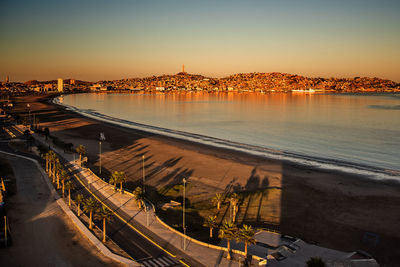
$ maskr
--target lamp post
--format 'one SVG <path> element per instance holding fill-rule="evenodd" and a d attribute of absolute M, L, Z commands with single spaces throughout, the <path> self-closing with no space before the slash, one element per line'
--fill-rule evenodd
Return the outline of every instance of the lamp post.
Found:
<path fill-rule="evenodd" d="M 148 206 L 147 206 L 145 201 L 143 201 L 145 207 L 146 215 L 146 225 L 149 226 L 149 210 Z"/>
<path fill-rule="evenodd" d="M 30 130 L 31 120 L 31 115 L 30 104 L 27 104 L 27 107 L 29 112 L 29 116 L 28 120 L 29 128 Z"/>
<path fill-rule="evenodd" d="M 101 174 L 101 149 L 102 141 L 106 140 L 105 139 L 105 137 L 104 133 L 100 133 L 99 146 L 99 174 Z"/>
<path fill-rule="evenodd" d="M 184 185 L 183 190 L 183 230 L 184 232 L 183 249 L 186 250 L 186 233 L 185 216 L 185 186 L 187 181 L 184 177 L 183 180 L 183 187 Z"/>
<path fill-rule="evenodd" d="M 102 143 L 100 138 L 99 145 L 99 174 L 101 174 L 101 145 Z"/>
<path fill-rule="evenodd" d="M 144 161 L 144 155 L 142 155 L 142 167 L 143 181 L 143 193 L 145 193 L 145 176 Z"/>

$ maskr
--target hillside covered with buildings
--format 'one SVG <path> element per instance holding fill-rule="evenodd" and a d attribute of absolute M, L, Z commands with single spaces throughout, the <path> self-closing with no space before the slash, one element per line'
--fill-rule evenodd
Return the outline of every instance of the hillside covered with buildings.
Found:
<path fill-rule="evenodd" d="M 186 91 L 231 91 L 254 92 L 288 92 L 292 91 L 297 92 L 313 92 L 317 91 L 338 92 L 400 92 L 400 83 L 379 78 L 360 77 L 348 78 L 316 78 L 284 73 L 275 72 L 269 73 L 241 73 L 222 78 L 217 78 L 207 77 L 196 74 L 190 74 L 185 72 L 181 72 L 174 75 L 165 75 L 140 78 L 130 78 L 118 80 L 104 80 L 96 82 L 90 82 L 71 79 L 61 79 L 49 81 L 39 81 L 33 80 L 23 83 L 6 81 L 0 84 L 1 90 L 16 91 L 35 91 L 40 92 L 63 91 L 67 92 L 82 91 L 173 91 L 177 90 Z"/>

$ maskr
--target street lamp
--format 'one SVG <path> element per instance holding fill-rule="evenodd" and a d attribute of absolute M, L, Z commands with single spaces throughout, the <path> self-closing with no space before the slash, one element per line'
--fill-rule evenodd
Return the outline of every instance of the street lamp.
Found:
<path fill-rule="evenodd" d="M 142 155 L 142 167 L 143 181 L 143 193 L 145 193 L 145 176 L 144 161 L 144 155 Z"/>
<path fill-rule="evenodd" d="M 99 142 L 99 174 L 101 174 L 101 139 Z"/>
<path fill-rule="evenodd" d="M 144 207 L 145 205 L 146 217 L 146 225 L 149 226 L 149 208 L 146 203 L 147 202 L 143 201 Z"/>
<path fill-rule="evenodd" d="M 104 133 L 100 133 L 99 146 L 99 174 L 101 174 L 101 147 L 102 141 L 106 140 L 105 139 L 105 137 Z"/>
<path fill-rule="evenodd" d="M 29 129 L 30 128 L 31 122 L 31 115 L 30 104 L 27 104 L 27 107 L 29 111 L 29 123 L 28 121 L 29 125 Z"/>
<path fill-rule="evenodd" d="M 186 249 L 186 233 L 185 216 L 185 186 L 187 181 L 184 177 L 183 179 L 183 187 L 184 185 L 183 190 L 183 224 L 184 238 L 183 243 L 184 241 L 183 248 L 185 251 Z"/>

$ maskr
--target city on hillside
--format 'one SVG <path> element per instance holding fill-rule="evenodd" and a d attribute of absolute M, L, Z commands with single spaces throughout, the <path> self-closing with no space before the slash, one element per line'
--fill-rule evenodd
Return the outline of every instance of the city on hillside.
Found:
<path fill-rule="evenodd" d="M 360 77 L 348 78 L 313 78 L 297 75 L 277 72 L 267 73 L 241 73 L 222 78 L 217 78 L 207 77 L 197 74 L 190 74 L 185 72 L 183 67 L 183 71 L 173 75 L 168 75 L 154 76 L 142 78 L 132 78 L 117 80 L 103 80 L 96 82 L 91 82 L 72 79 L 62 79 L 47 81 L 41 81 L 33 80 L 25 82 L 11 82 L 7 76 L 6 80 L 0 84 L 1 91 L 24 92 L 28 91 L 43 92 L 65 92 L 98 91 L 124 91 L 128 92 L 135 91 L 204 91 L 209 92 L 213 91 L 224 92 L 234 91 L 241 92 L 320 92 L 400 92 L 400 83 L 379 78 Z"/>

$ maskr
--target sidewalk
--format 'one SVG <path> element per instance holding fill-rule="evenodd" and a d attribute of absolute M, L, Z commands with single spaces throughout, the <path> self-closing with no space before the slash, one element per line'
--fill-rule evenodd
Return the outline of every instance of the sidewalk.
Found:
<path fill-rule="evenodd" d="M 129 192 L 121 193 L 115 191 L 113 186 L 101 180 L 89 170 L 78 166 L 74 154 L 67 154 L 61 149 L 57 148 L 44 138 L 34 133 L 34 137 L 41 142 L 47 145 L 59 155 L 69 162 L 68 166 L 70 170 L 79 175 L 80 180 L 102 201 L 115 211 L 116 215 L 128 223 L 133 219 L 142 225 L 146 229 L 158 236 L 163 242 L 159 242 L 159 246 L 164 248 L 171 245 L 194 259 L 207 266 L 231 266 L 239 263 L 236 261 L 230 261 L 223 257 L 224 251 L 219 250 L 206 247 L 187 240 L 186 241 L 186 251 L 183 250 L 183 244 L 184 238 L 180 235 L 168 229 L 158 221 L 152 208 L 148 209 L 148 212 L 139 209 L 132 196 Z"/>

